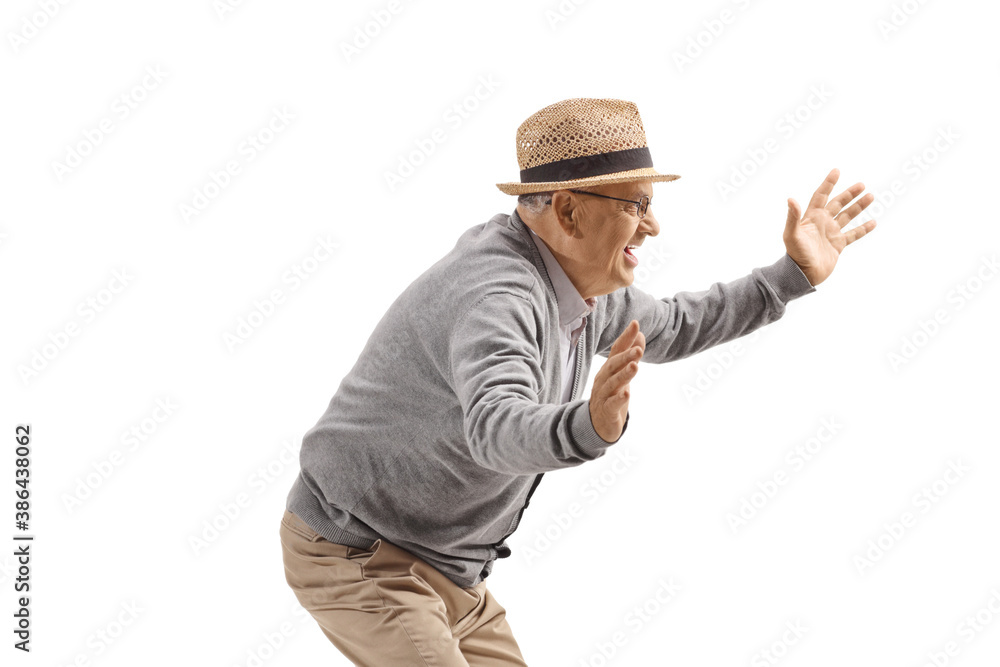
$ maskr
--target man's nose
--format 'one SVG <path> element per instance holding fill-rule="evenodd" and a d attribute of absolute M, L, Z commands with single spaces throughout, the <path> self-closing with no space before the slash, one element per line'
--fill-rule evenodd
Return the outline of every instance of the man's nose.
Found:
<path fill-rule="evenodd" d="M 657 222 L 651 206 L 647 210 L 646 214 L 640 221 L 640 229 L 645 231 L 650 236 L 654 236 L 658 235 L 660 229 L 658 221 Z"/>

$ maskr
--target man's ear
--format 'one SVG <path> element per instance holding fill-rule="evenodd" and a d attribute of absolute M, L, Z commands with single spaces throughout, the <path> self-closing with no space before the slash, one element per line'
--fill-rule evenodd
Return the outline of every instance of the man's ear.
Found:
<path fill-rule="evenodd" d="M 578 203 L 574 201 L 571 193 L 566 190 L 553 191 L 551 207 L 557 222 L 563 231 L 571 236 L 575 236 L 577 226 L 579 219 Z"/>

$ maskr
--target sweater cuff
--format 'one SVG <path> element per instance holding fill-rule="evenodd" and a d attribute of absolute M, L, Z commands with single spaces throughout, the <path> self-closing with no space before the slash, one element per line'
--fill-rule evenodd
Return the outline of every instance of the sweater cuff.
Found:
<path fill-rule="evenodd" d="M 584 400 L 571 418 L 571 430 L 576 441 L 577 446 L 587 454 L 595 458 L 604 454 L 607 448 L 619 441 L 627 428 L 630 415 L 627 411 L 626 419 L 618 439 L 613 442 L 606 441 L 597 433 L 591 421 L 588 400 Z"/>
<path fill-rule="evenodd" d="M 781 302 L 785 303 L 805 295 L 816 291 L 795 261 L 786 252 L 780 259 L 771 265 L 760 269 L 763 276 L 773 288 Z"/>

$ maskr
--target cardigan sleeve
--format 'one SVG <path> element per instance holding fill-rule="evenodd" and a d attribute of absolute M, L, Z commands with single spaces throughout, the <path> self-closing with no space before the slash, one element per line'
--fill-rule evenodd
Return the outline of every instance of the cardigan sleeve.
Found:
<path fill-rule="evenodd" d="M 472 458 L 482 466 L 506 473 L 527 474 L 574 466 L 601 457 L 612 444 L 598 435 L 590 419 L 589 398 L 560 404 L 542 404 L 539 399 L 544 380 L 539 339 L 542 324 L 529 299 L 510 292 L 495 292 L 483 297 L 460 317 L 450 336 L 449 351 L 451 379 L 463 412 L 463 430 Z"/>
<path fill-rule="evenodd" d="M 671 297 L 658 299 L 632 285 L 607 295 L 604 323 L 599 336 L 597 354 L 608 358 L 612 344 L 633 319 L 637 320 L 647 342 L 642 361 L 650 363 L 663 363 L 684 358 L 712 347 L 738 338 L 782 317 L 789 301 L 816 291 L 793 259 L 786 252 L 779 260 L 768 266 L 753 269 L 749 275 L 727 283 L 715 282 L 709 289 L 696 292 L 680 292 Z"/>

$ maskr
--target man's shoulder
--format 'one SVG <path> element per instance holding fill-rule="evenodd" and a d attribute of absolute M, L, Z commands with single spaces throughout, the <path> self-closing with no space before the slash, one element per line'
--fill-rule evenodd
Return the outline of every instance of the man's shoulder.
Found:
<path fill-rule="evenodd" d="M 534 248 L 528 238 L 510 223 L 510 214 L 497 214 L 487 221 L 469 228 L 459 238 L 452 250 L 430 267 L 421 277 L 447 293 L 464 296 L 463 301 L 477 300 L 486 294 L 496 292 L 511 292 L 527 297 L 533 292 L 537 295 L 540 275 L 532 255 Z"/>
<path fill-rule="evenodd" d="M 535 307 L 542 308 L 546 298 L 541 277 L 532 257 L 531 241 L 509 222 L 510 215 L 499 214 L 464 231 L 451 249 L 417 276 L 398 296 L 390 307 L 388 316 L 394 327 L 401 326 L 403 321 L 422 324 L 417 328 L 447 328 L 471 308 L 491 294 L 502 294 L 531 301 Z"/>

